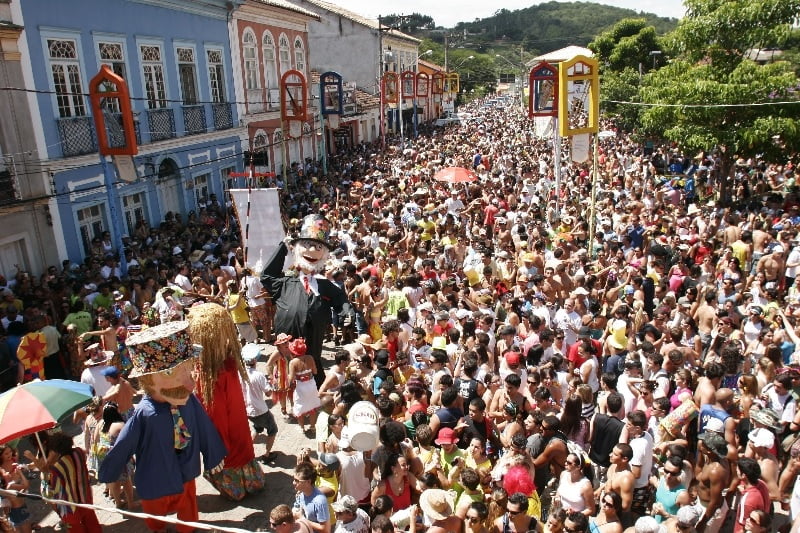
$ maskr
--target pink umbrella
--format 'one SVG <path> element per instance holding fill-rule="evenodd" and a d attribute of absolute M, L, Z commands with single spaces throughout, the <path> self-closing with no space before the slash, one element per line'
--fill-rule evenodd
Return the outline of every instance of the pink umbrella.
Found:
<path fill-rule="evenodd" d="M 472 170 L 461 167 L 446 167 L 437 172 L 434 176 L 434 179 L 450 183 L 463 183 L 475 181 L 479 178 L 477 176 Z"/>

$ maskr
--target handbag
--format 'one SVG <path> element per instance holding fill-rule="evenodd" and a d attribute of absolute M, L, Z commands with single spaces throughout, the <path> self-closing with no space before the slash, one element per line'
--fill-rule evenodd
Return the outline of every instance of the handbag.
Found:
<path fill-rule="evenodd" d="M 799 439 L 800 441 L 800 432 L 792 432 L 783 437 L 781 444 L 781 449 L 788 455 L 792 448 Z"/>

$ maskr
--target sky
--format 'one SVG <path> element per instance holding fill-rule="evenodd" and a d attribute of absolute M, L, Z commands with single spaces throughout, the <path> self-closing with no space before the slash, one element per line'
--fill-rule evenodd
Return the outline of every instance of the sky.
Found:
<path fill-rule="evenodd" d="M 334 2 L 339 6 L 367 17 L 376 18 L 380 15 L 417 13 L 432 16 L 437 26 L 452 27 L 459 22 L 470 22 L 477 18 L 487 18 L 500 9 L 516 10 L 540 3 L 547 0 L 502 0 L 496 4 L 485 0 L 380 0 L 327 0 Z M 681 0 L 587 0 L 591 2 L 598 3 L 648 12 L 667 17 L 681 18 L 685 11 Z"/>

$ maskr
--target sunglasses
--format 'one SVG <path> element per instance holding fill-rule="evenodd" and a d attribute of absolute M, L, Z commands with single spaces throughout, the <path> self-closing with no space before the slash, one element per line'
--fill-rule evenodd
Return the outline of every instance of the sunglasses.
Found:
<path fill-rule="evenodd" d="M 474 516 L 467 516 L 466 518 L 468 519 L 470 523 L 477 523 L 480 521 L 480 517 Z"/>
<path fill-rule="evenodd" d="M 584 533 L 584 530 L 580 528 L 573 528 L 566 526 L 565 525 L 563 531 L 567 533 Z"/>
<path fill-rule="evenodd" d="M 516 510 L 516 511 L 508 509 L 507 508 L 507 513 L 510 515 L 515 516 L 519 514 L 523 513 L 526 511 L 520 510 Z"/>
<path fill-rule="evenodd" d="M 270 527 L 275 528 L 279 526 L 284 524 L 286 522 L 279 522 L 277 523 L 270 521 Z"/>
<path fill-rule="evenodd" d="M 677 476 L 681 474 L 681 471 L 673 471 L 665 470 L 666 475 Z"/>
<path fill-rule="evenodd" d="M 614 506 L 613 501 L 609 501 L 605 500 L 602 502 L 603 506 L 612 507 Z"/>

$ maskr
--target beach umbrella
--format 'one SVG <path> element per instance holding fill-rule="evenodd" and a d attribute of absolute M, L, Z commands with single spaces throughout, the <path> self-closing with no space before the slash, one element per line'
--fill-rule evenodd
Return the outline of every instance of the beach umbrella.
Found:
<path fill-rule="evenodd" d="M 44 430 L 53 428 L 77 410 L 89 404 L 93 397 L 92 389 L 88 384 L 67 380 L 54 379 L 42 381 L 36 380 L 18 386 L 0 395 L 0 443 L 4 443 L 20 437 Z"/>
<path fill-rule="evenodd" d="M 463 183 L 475 181 L 479 178 L 477 176 L 472 170 L 461 167 L 447 167 L 440 170 L 433 175 L 435 180 L 451 183 Z"/>

